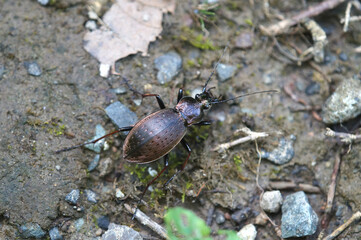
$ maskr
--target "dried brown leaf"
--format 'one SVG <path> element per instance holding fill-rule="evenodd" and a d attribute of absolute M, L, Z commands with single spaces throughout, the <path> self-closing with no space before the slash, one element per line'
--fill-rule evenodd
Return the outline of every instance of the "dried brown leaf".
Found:
<path fill-rule="evenodd" d="M 117 0 L 104 16 L 103 19 L 104 24 L 101 28 L 91 32 L 86 33 L 84 37 L 84 48 L 93 56 L 98 59 L 101 64 L 112 65 L 119 59 L 135 53 L 140 52 L 146 56 L 149 43 L 155 40 L 162 30 L 162 13 L 169 11 L 173 12 L 175 8 L 175 0 L 157 0 L 148 2 L 144 0 L 133 1 L 131 0 Z"/>

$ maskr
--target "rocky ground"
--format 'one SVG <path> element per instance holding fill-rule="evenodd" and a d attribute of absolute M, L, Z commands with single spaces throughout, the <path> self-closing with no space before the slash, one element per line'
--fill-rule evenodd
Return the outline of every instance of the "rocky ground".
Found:
<path fill-rule="evenodd" d="M 302 205 L 308 206 L 309 217 L 315 220 L 303 239 L 315 239 L 323 229 L 327 236 L 361 209 L 360 170 L 360 143 L 341 142 L 340 138 L 325 136 L 327 126 L 337 133 L 359 133 L 361 105 L 360 68 L 361 56 L 356 49 L 361 43 L 360 22 L 351 22 L 346 34 L 339 20 L 345 15 L 346 3 L 313 17 L 327 35 L 327 42 L 322 60 L 317 59 L 317 54 L 305 59 L 301 58 L 301 52 L 312 46 L 313 40 L 308 30 L 299 30 L 273 38 L 260 31 L 261 26 L 269 26 L 278 21 L 277 14 L 289 17 L 321 1 L 303 1 L 307 7 L 295 1 L 270 1 L 269 18 L 267 18 L 261 1 L 219 1 L 217 8 L 206 10 L 215 13 L 214 20 L 199 10 L 198 1 L 177 2 L 175 13 L 163 15 L 161 36 L 149 45 L 148 55 L 134 54 L 117 61 L 115 67 L 137 91 L 159 93 L 168 107 L 175 106 L 179 87 L 183 87 L 186 95 L 192 95 L 203 86 L 226 45 L 229 46 L 209 87 L 215 87 L 213 94 L 226 99 L 250 92 L 275 89 L 280 93 L 256 95 L 216 105 L 206 114 L 205 119 L 214 121 L 210 127 L 190 127 L 186 139 L 193 150 L 185 171 L 171 182 L 165 190 L 161 187 L 174 173 L 175 166 L 182 163 L 188 154 L 180 145 L 170 155 L 170 170 L 163 175 L 146 195 L 140 209 L 156 222 L 163 224 L 164 211 L 178 205 L 190 209 L 210 225 L 213 238 L 222 238 L 215 233 L 220 229 L 239 230 L 247 224 L 255 224 L 257 231 L 257 239 L 277 239 L 275 228 L 268 222 L 260 222 L 260 189 L 256 184 L 259 150 L 263 158 L 259 170 L 259 185 L 266 190 L 280 190 L 286 206 L 299 197 Z M 87 0 L 57 1 L 45 6 L 35 1 L 0 1 L 0 124 L 2 132 L 0 136 L 0 239 L 49 238 L 62 239 L 101 239 L 110 223 L 129 226 L 146 239 L 156 239 L 161 237 L 138 222 L 125 208 L 125 203 L 135 207 L 142 190 L 154 172 L 162 170 L 163 160 L 145 166 L 123 162 L 121 150 L 126 134 L 114 135 L 106 139 L 105 150 L 97 151 L 81 148 L 57 154 L 56 150 L 78 144 L 114 130 L 118 124 L 129 124 L 158 110 L 158 104 L 154 98 L 142 99 L 126 86 L 120 76 L 99 77 L 98 61 L 83 49 L 83 42 L 88 16 Z M 268 132 L 269 136 L 221 150 L 212 151 L 220 144 L 238 139 L 247 135 L 236 131 L 245 127 L 255 132 Z M 326 204 L 336 160 L 341 161 L 337 177 L 335 195 L 331 210 Z M 354 223 L 338 239 L 361 239 L 360 223 Z M 158 65 L 164 55 L 173 65 L 165 67 L 165 71 L 174 71 L 166 84 L 158 73 L 163 67 Z M 280 227 L 288 210 L 282 208 L 282 212 L 269 213 L 269 217 Z M 101 13 L 107 11 L 113 2 L 103 1 Z M 198 34 L 211 42 L 197 41 Z M 287 189 L 282 188 L 285 183 L 296 183 Z M 205 20 L 205 31 L 201 31 L 201 19 Z M 352 15 L 360 15 L 360 11 L 353 9 Z M 301 190 L 307 194 L 291 195 Z"/>

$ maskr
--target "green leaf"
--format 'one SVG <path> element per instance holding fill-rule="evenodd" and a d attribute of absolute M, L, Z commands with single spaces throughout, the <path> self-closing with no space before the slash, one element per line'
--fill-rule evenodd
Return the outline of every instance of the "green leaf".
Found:
<path fill-rule="evenodd" d="M 236 232 L 232 230 L 220 230 L 219 229 L 218 234 L 222 235 L 226 235 L 227 236 L 226 240 L 243 240 L 238 237 Z"/>
<path fill-rule="evenodd" d="M 165 216 L 165 222 L 168 235 L 171 240 L 187 239 L 188 240 L 211 240 L 211 238 L 209 237 L 211 230 L 202 219 L 197 216 L 191 211 L 180 207 L 176 207 L 169 210 Z"/>

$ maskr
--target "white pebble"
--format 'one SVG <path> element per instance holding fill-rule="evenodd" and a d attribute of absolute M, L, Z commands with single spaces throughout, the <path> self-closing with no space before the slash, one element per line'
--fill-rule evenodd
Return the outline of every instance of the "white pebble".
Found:
<path fill-rule="evenodd" d="M 254 225 L 253 224 L 249 224 L 245 226 L 244 226 L 237 234 L 238 237 L 243 240 L 252 240 L 256 239 L 257 231 Z"/>
<path fill-rule="evenodd" d="M 264 193 L 260 203 L 261 208 L 265 211 L 268 212 L 272 213 L 276 213 L 279 211 L 283 201 L 280 191 L 276 190 L 277 191 L 268 191 Z"/>

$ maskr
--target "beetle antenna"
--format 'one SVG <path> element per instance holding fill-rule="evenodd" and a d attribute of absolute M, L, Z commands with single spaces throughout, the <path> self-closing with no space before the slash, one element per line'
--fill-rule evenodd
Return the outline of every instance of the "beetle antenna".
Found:
<path fill-rule="evenodd" d="M 262 91 L 254 92 L 242 95 L 232 98 L 220 101 L 215 101 L 209 102 L 212 104 L 217 104 L 226 102 L 240 98 L 247 96 L 258 94 L 265 93 L 279 93 L 279 91 L 277 90 L 269 90 L 265 91 Z"/>
<path fill-rule="evenodd" d="M 225 53 L 228 47 L 228 43 L 225 47 L 223 52 L 220 58 L 214 67 L 211 73 L 204 86 L 202 92 L 203 94 L 206 90 L 206 88 L 208 84 L 215 72 L 217 68 Z"/>

